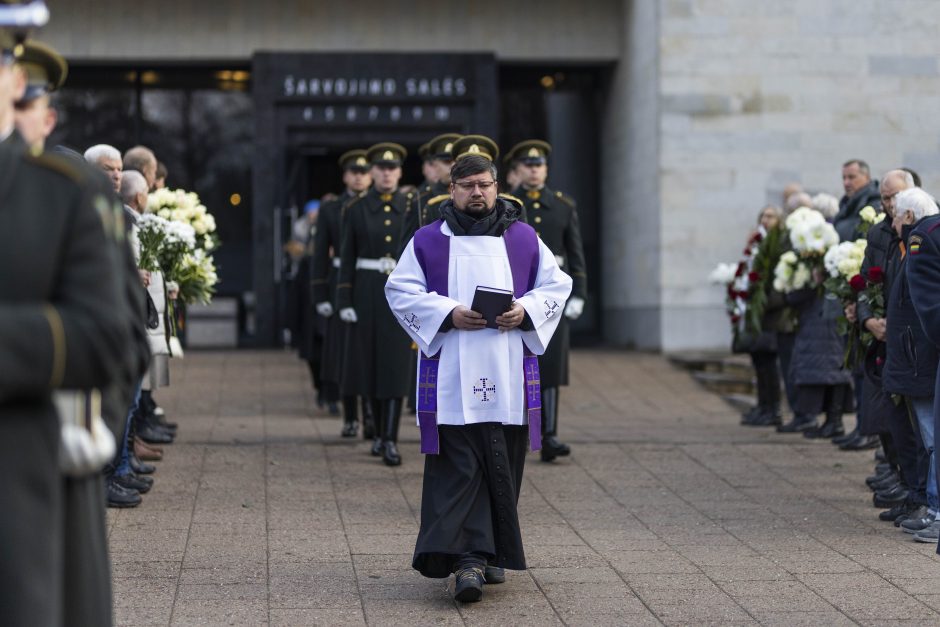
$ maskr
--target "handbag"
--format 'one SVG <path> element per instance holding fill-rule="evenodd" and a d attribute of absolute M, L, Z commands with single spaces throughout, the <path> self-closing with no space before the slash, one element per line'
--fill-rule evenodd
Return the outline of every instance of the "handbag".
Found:
<path fill-rule="evenodd" d="M 770 331 L 761 331 L 757 332 L 745 330 L 737 330 L 733 336 L 732 345 L 732 352 L 736 354 L 765 352 L 772 353 L 777 352 L 777 333 Z"/>

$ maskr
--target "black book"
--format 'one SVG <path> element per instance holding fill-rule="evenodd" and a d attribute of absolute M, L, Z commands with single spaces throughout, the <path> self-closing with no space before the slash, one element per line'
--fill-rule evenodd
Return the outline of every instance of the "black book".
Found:
<path fill-rule="evenodd" d="M 502 289 L 483 286 L 477 286 L 471 307 L 472 310 L 482 314 L 487 321 L 486 328 L 498 329 L 496 318 L 511 309 L 513 301 L 513 291 Z"/>

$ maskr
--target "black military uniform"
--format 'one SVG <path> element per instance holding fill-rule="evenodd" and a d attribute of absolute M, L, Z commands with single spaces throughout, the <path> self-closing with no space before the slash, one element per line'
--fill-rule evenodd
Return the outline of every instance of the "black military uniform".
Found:
<path fill-rule="evenodd" d="M 351 309 L 357 321 L 351 323 L 342 381 L 342 394 L 359 395 L 373 400 L 373 410 L 380 427 L 373 445 L 373 454 L 382 456 L 388 465 L 399 465 L 401 460 L 397 450 L 397 439 L 402 409 L 402 400 L 409 392 L 411 356 L 411 341 L 393 316 L 384 294 L 384 287 L 388 276 L 396 265 L 403 217 L 414 200 L 414 193 L 405 194 L 397 191 L 381 193 L 373 187 L 368 192 L 348 203 L 344 208 L 337 302 L 341 319 L 348 322 Z M 368 149 L 368 160 L 373 166 L 399 168 L 407 153 L 402 146 L 384 142 Z"/>
<path fill-rule="evenodd" d="M 907 278 L 911 299 L 925 333 L 931 342 L 940 350 L 940 216 L 933 216 L 922 219 L 912 231 L 907 244 Z M 934 417 L 940 416 L 940 370 L 938 373 L 934 393 Z M 934 429 L 934 450 L 939 450 L 940 430 Z M 936 471 L 940 479 L 940 466 Z"/>
<path fill-rule="evenodd" d="M 574 200 L 558 191 L 554 191 L 545 186 L 540 189 L 529 189 L 522 185 L 511 193 L 523 201 L 526 209 L 526 219 L 549 249 L 555 254 L 558 265 L 573 278 L 573 287 L 568 308 L 544 355 L 539 357 L 540 374 L 542 387 L 543 437 L 541 455 L 542 461 L 550 461 L 558 456 L 569 455 L 570 448 L 557 440 L 558 416 L 558 387 L 569 383 L 568 357 L 569 349 L 569 331 L 568 318 L 579 316 L 580 310 L 572 311 L 573 307 L 582 306 L 587 295 L 586 284 L 586 269 L 577 210 Z M 542 140 L 526 140 L 514 146 L 507 155 L 507 161 L 534 165 L 545 164 L 552 147 Z"/>
<path fill-rule="evenodd" d="M 342 215 L 344 206 L 360 195 L 348 189 L 339 198 L 323 203 L 320 207 L 313 253 L 311 283 L 313 301 L 318 308 L 322 308 L 324 303 L 330 305 L 324 311 L 328 312 L 322 352 L 320 377 L 323 385 L 334 389 L 339 394 L 344 362 L 346 337 L 349 328 L 335 315 L 336 303 L 336 290 L 340 261 Z M 342 437 L 355 437 L 357 430 L 357 397 L 353 395 L 342 396 L 344 419 Z M 356 149 L 346 152 L 338 160 L 344 171 L 350 170 L 367 171 L 369 167 L 365 150 Z M 364 403 L 364 437 L 371 439 L 374 435 L 371 408 Z"/>

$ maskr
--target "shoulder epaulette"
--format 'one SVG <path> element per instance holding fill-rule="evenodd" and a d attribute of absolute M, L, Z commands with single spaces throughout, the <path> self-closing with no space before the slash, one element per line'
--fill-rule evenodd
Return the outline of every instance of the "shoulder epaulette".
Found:
<path fill-rule="evenodd" d="M 524 202 L 519 198 L 508 193 L 498 193 L 498 197 L 520 205 L 524 205 Z"/>
<path fill-rule="evenodd" d="M 363 192 L 343 203 L 341 211 L 343 214 L 348 209 L 366 197 L 368 190 Z"/>
<path fill-rule="evenodd" d="M 433 204 L 437 204 L 449 199 L 450 199 L 450 194 L 442 194 L 430 199 L 426 202 L 426 206 L 429 206 Z"/>
<path fill-rule="evenodd" d="M 560 200 L 561 200 L 573 208 L 576 208 L 576 203 L 574 199 L 564 194 L 560 191 L 556 191 L 555 196 Z"/>
<path fill-rule="evenodd" d="M 43 152 L 36 154 L 28 151 L 23 157 L 29 162 L 35 164 L 40 167 L 51 170 L 61 175 L 78 184 L 81 184 L 85 177 L 83 171 L 66 158 L 54 154 Z"/>

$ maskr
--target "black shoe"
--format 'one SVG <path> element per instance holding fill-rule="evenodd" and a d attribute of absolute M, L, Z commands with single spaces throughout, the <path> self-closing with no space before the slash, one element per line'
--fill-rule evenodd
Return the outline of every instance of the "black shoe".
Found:
<path fill-rule="evenodd" d="M 900 485 L 898 485 L 888 491 L 884 492 L 876 492 L 873 496 L 874 506 L 880 508 L 889 508 L 904 502 L 909 497 L 909 491 Z"/>
<path fill-rule="evenodd" d="M 876 462 L 885 463 L 887 462 L 887 459 L 883 449 L 880 449 L 876 451 L 874 458 L 875 458 Z"/>
<path fill-rule="evenodd" d="M 389 466 L 397 466 L 401 464 L 402 460 L 397 448 L 397 446 L 395 442 L 389 440 L 382 443 L 382 455 L 384 463 Z"/>
<path fill-rule="evenodd" d="M 381 437 L 375 437 L 371 448 L 370 453 L 373 456 L 381 456 L 383 449 L 383 443 Z"/>
<path fill-rule="evenodd" d="M 142 424 L 137 426 L 135 434 L 148 444 L 169 444 L 173 442 L 174 437 L 165 431 L 161 430 L 150 424 Z"/>
<path fill-rule="evenodd" d="M 358 426 L 356 422 L 344 422 L 344 424 L 341 432 L 341 436 L 345 438 L 357 437 Z"/>
<path fill-rule="evenodd" d="M 859 436 L 839 446 L 840 450 L 853 451 L 869 450 L 880 446 L 880 439 L 876 436 L 863 436 L 859 435 Z"/>
<path fill-rule="evenodd" d="M 483 595 L 484 573 L 482 569 L 476 568 L 468 568 L 460 570 L 455 573 L 456 578 L 454 596 L 455 600 L 465 603 L 481 601 Z"/>
<path fill-rule="evenodd" d="M 926 506 L 921 506 L 910 514 L 906 520 L 900 521 L 899 526 L 905 533 L 914 534 L 931 526 L 935 521 L 935 516 L 931 514 Z"/>
<path fill-rule="evenodd" d="M 896 474 L 891 474 L 881 481 L 875 482 L 870 486 L 873 492 L 884 492 L 892 489 L 900 483 L 900 479 Z"/>
<path fill-rule="evenodd" d="M 746 412 L 742 413 L 741 418 L 740 425 L 751 425 L 761 412 L 762 408 L 758 406 L 754 406 Z"/>
<path fill-rule="evenodd" d="M 133 474 L 125 475 L 114 475 L 111 480 L 118 485 L 127 489 L 135 490 L 140 494 L 146 493 L 153 487 L 153 479 L 145 476 L 137 476 Z"/>
<path fill-rule="evenodd" d="M 484 584 L 500 584 L 506 581 L 504 568 L 487 565 L 484 571 Z"/>
<path fill-rule="evenodd" d="M 805 431 L 816 427 L 816 417 L 803 414 L 795 414 L 792 421 L 777 427 L 777 432 L 782 433 L 796 433 Z"/>
<path fill-rule="evenodd" d="M 767 410 L 760 413 L 750 422 L 745 426 L 754 426 L 758 427 L 773 426 L 780 426 L 782 423 L 782 418 L 779 412 L 775 412 L 772 410 Z"/>
<path fill-rule="evenodd" d="M 542 438 L 541 461 L 551 461 L 558 457 L 570 455 L 570 447 L 566 444 L 562 443 L 553 435 L 547 435 Z"/>
<path fill-rule="evenodd" d="M 875 487 L 885 482 L 885 480 L 894 478 L 893 479 L 898 482 L 898 475 L 893 471 L 888 472 L 882 473 L 877 475 L 873 475 L 869 477 L 865 477 L 865 484 L 875 492 L 876 492 L 882 488 Z"/>
<path fill-rule="evenodd" d="M 129 461 L 131 468 L 136 475 L 146 475 L 153 474 L 157 468 L 150 464 L 143 462 L 131 451 L 129 455 Z"/>
<path fill-rule="evenodd" d="M 905 519 L 918 507 L 906 501 L 897 505 L 896 505 L 885 511 L 879 513 L 879 519 L 888 522 L 894 522 L 897 527 L 900 523 L 900 521 Z"/>
<path fill-rule="evenodd" d="M 874 470 L 876 474 L 882 474 L 889 471 L 893 471 L 894 467 L 890 464 L 886 462 L 883 462 L 876 464 Z"/>
<path fill-rule="evenodd" d="M 834 437 L 832 440 L 832 444 L 835 445 L 840 446 L 849 442 L 857 438 L 862 437 L 859 432 L 857 428 L 852 431 L 841 436 Z"/>
<path fill-rule="evenodd" d="M 106 500 L 107 507 L 114 508 L 129 508 L 138 506 L 143 501 L 139 493 L 135 490 L 130 490 L 121 486 L 114 481 L 112 477 L 105 478 L 106 488 Z"/>
<path fill-rule="evenodd" d="M 804 431 L 803 436 L 810 439 L 826 439 L 844 435 L 845 432 L 841 420 L 837 421 L 826 421 L 821 427 L 808 429 L 809 430 Z"/>

